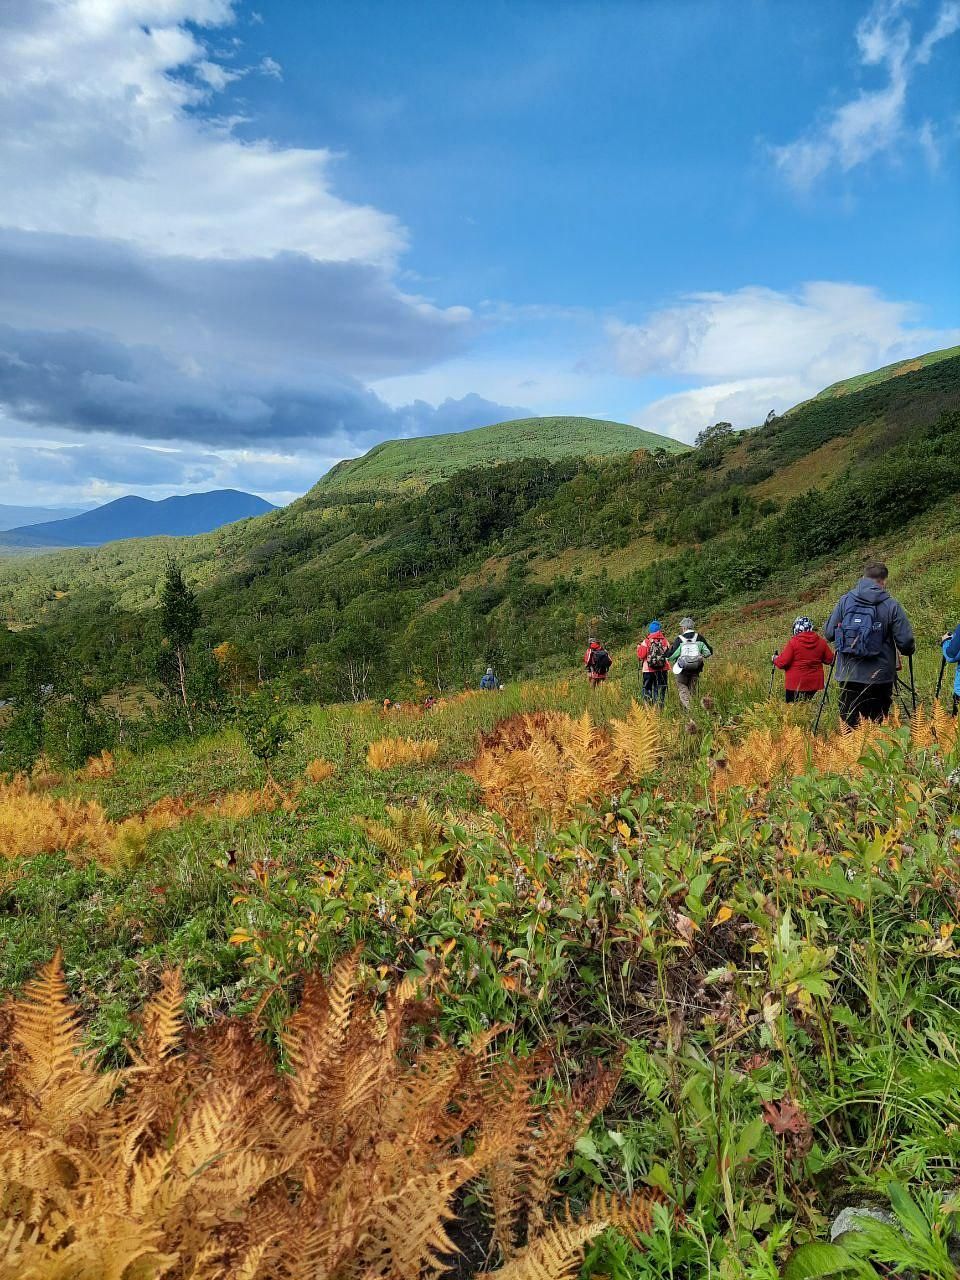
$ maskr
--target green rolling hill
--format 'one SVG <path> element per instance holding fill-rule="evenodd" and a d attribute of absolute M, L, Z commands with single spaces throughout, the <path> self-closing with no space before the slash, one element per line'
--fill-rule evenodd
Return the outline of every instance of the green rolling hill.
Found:
<path fill-rule="evenodd" d="M 950 360 L 960 356 L 960 346 L 955 346 L 899 361 L 872 371 L 834 383 L 818 393 L 817 399 L 823 399 L 839 397 L 946 360 Z"/>
<path fill-rule="evenodd" d="M 363 492 L 389 490 L 421 490 L 458 472 L 479 465 L 501 464 L 528 458 L 555 460 L 566 458 L 602 458 L 644 449 L 679 453 L 688 447 L 679 441 L 618 422 L 585 417 L 561 416 L 512 420 L 462 432 L 387 441 L 378 444 L 362 457 L 341 462 L 319 481 L 312 493 Z"/>
<path fill-rule="evenodd" d="M 567 662 L 594 622 L 612 644 L 626 643 L 648 617 L 778 607 L 787 615 L 805 601 L 827 599 L 849 576 L 851 559 L 867 554 L 896 555 L 927 603 L 933 629 L 952 617 L 957 570 L 953 547 L 960 532 L 960 364 L 959 353 L 925 361 L 894 377 L 866 380 L 846 394 L 816 397 L 762 426 L 668 454 L 619 449 L 610 455 L 535 457 L 459 470 L 422 490 L 395 467 L 375 484 L 336 486 L 330 476 L 291 506 L 198 537 L 142 539 L 0 563 L 0 614 L 12 628 L 0 634 L 0 697 L 21 645 L 40 640 L 115 686 L 149 680 L 156 649 L 156 592 L 171 551 L 201 595 L 204 646 L 231 641 L 253 671 L 305 680 L 312 698 L 351 698 L 347 673 L 361 670 L 369 696 L 390 694 L 414 681 L 462 681 L 482 658 L 518 676 Z M 484 429 L 455 438 L 469 450 L 488 437 Z M 405 448 L 432 450 L 432 442 L 412 441 Z M 481 463 L 499 460 L 479 449 Z"/>

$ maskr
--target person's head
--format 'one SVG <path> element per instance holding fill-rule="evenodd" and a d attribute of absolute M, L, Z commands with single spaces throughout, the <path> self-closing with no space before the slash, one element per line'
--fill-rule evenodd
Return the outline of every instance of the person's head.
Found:
<path fill-rule="evenodd" d="M 692 617 L 687 616 L 681 619 L 680 626 L 681 631 L 690 631 L 695 629 L 695 623 Z"/>
<path fill-rule="evenodd" d="M 815 627 L 813 622 L 808 617 L 800 616 L 795 619 L 793 626 L 793 634 L 798 635 L 814 631 Z"/>
<path fill-rule="evenodd" d="M 596 645 L 599 643 L 597 637 L 591 634 L 588 639 L 588 645 Z"/>
<path fill-rule="evenodd" d="M 878 560 L 871 560 L 864 566 L 863 573 L 863 577 L 874 581 L 881 585 L 885 584 L 888 577 L 888 568 L 884 563 Z"/>
<path fill-rule="evenodd" d="M 652 620 L 648 626 L 648 631 L 651 635 L 662 632 L 662 624 L 657 620 Z"/>
<path fill-rule="evenodd" d="M 486 677 L 492 677 L 494 673 L 492 667 L 488 666 L 486 670 Z"/>

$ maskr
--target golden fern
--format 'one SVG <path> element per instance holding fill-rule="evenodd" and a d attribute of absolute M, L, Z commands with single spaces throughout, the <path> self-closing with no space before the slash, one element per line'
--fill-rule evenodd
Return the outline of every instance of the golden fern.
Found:
<path fill-rule="evenodd" d="M 651 707 L 642 707 L 633 699 L 625 720 L 611 720 L 611 729 L 615 754 L 630 779 L 636 781 L 646 776 L 656 769 L 662 755 L 661 718 Z"/>
<path fill-rule="evenodd" d="M 551 1220 L 543 1207 L 557 1167 L 593 1111 L 609 1097 L 617 1072 L 606 1073 L 568 1102 L 536 1103 L 530 1089 L 546 1060 L 492 1062 L 488 1039 L 471 1051 L 436 1042 L 416 1050 L 403 1031 L 415 1018 L 416 993 L 405 983 L 380 1011 L 362 994 L 356 956 L 341 961 L 328 985 L 313 977 L 284 1032 L 285 1072 L 246 1022 L 227 1022 L 183 1036 L 181 982 L 168 974 L 143 1014 L 143 1032 L 131 1066 L 115 1072 L 98 1071 L 82 1043 L 59 955 L 2 1011 L 0 1044 L 8 1065 L 0 1080 L 0 1280 L 123 1280 L 160 1278 L 203 1280 L 317 1280 L 420 1280 L 440 1275 L 453 1248 L 448 1232 L 457 1196 L 465 1186 L 504 1175 L 504 1230 L 513 1236 L 515 1255 L 497 1275 L 532 1280 L 569 1275 L 583 1243 L 611 1224 L 632 1235 L 648 1225 L 651 1201 L 595 1198 L 584 1217 Z"/>
<path fill-rule="evenodd" d="M 940 702 L 934 702 L 931 719 L 934 738 L 944 752 L 951 752 L 957 746 L 958 732 L 958 719 L 947 712 Z"/>
<path fill-rule="evenodd" d="M 397 858 L 414 848 L 427 853 L 431 852 L 442 842 L 444 827 L 443 819 L 438 811 L 423 798 L 419 798 L 415 805 L 401 806 L 388 805 L 386 809 L 388 820 L 383 822 L 375 820 L 361 820 L 360 824 L 371 843 L 392 857 Z"/>
<path fill-rule="evenodd" d="M 369 744 L 367 751 L 367 767 L 378 772 L 409 764 L 422 765 L 428 764 L 436 758 L 439 750 L 439 742 L 435 739 L 412 739 L 408 737 L 386 737 Z"/>
<path fill-rule="evenodd" d="M 580 1215 L 573 1215 L 568 1208 L 558 1220 L 540 1232 L 500 1270 L 483 1274 L 478 1280 L 573 1280 L 579 1273 L 583 1254 L 587 1245 L 604 1231 L 615 1227 L 637 1247 L 640 1234 L 649 1234 L 653 1224 L 653 1208 L 662 1198 L 656 1193 L 626 1200 L 598 1190 L 594 1194 L 586 1211 Z"/>

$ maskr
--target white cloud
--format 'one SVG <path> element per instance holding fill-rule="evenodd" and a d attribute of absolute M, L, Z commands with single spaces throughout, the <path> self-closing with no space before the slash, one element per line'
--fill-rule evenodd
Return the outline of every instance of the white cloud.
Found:
<path fill-rule="evenodd" d="M 689 440 L 712 421 L 729 421 L 741 428 L 761 422 L 771 408 L 781 411 L 836 381 L 925 351 L 960 343 L 960 329 L 936 330 L 919 324 L 916 305 L 884 298 L 876 289 L 846 283 L 812 282 L 790 294 L 752 286 L 734 292 L 697 294 L 651 316 L 641 326 L 612 321 L 607 327 L 615 362 L 620 373 L 634 377 L 680 375 L 706 384 L 659 399 L 631 419 L 641 425 Z"/>
<path fill-rule="evenodd" d="M 235 19 L 231 0 L 19 0 L 0 9 L 0 224 L 32 230 L 114 238 L 138 244 L 154 253 L 223 257 L 266 256 L 289 250 L 326 260 L 391 261 L 404 245 L 404 232 L 391 215 L 339 199 L 330 187 L 331 152 L 320 148 L 288 148 L 266 140 L 247 142 L 236 136 L 237 119 L 211 119 L 211 98 L 244 73 L 214 56 L 196 30 L 227 25 Z M 268 59 L 259 65 L 268 74 L 277 75 L 280 66 Z"/>
<path fill-rule="evenodd" d="M 907 140 L 929 152 L 930 126 L 911 127 L 907 117 L 909 85 L 917 69 L 929 63 L 936 45 L 960 30 L 960 0 L 941 0 L 935 19 L 917 41 L 907 13 L 907 0 L 877 0 L 859 24 L 855 32 L 861 66 L 881 68 L 886 74 L 886 83 L 875 89 L 861 89 L 855 96 L 834 109 L 809 131 L 795 141 L 771 148 L 775 164 L 793 185 L 804 190 L 833 168 L 848 172 Z"/>

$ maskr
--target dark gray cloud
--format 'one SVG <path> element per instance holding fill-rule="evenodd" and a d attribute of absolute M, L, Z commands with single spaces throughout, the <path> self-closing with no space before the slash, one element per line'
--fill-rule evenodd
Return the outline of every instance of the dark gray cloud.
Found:
<path fill-rule="evenodd" d="M 0 229 L 0 322 L 41 330 L 81 330 L 123 335 L 124 343 L 156 345 L 169 355 L 193 361 L 242 361 L 253 368 L 299 371 L 317 364 L 360 379 L 373 379 L 417 371 L 461 351 L 476 331 L 476 323 L 466 308 L 441 308 L 399 290 L 381 266 L 358 262 L 320 261 L 290 251 L 271 258 L 227 259 L 151 255 L 136 246 L 89 238 Z"/>
<path fill-rule="evenodd" d="M 111 337 L 83 332 L 26 331 L 0 324 L 0 401 L 9 417 L 30 428 L 116 433 L 148 440 L 201 442 L 222 447 L 277 446 L 295 440 L 350 440 L 358 452 L 383 436 L 465 429 L 519 413 L 516 407 L 499 405 L 475 395 L 447 401 L 437 409 L 423 402 L 394 409 L 355 379 L 320 372 L 285 383 L 246 368 L 186 369 L 154 347 L 128 346 Z"/>

